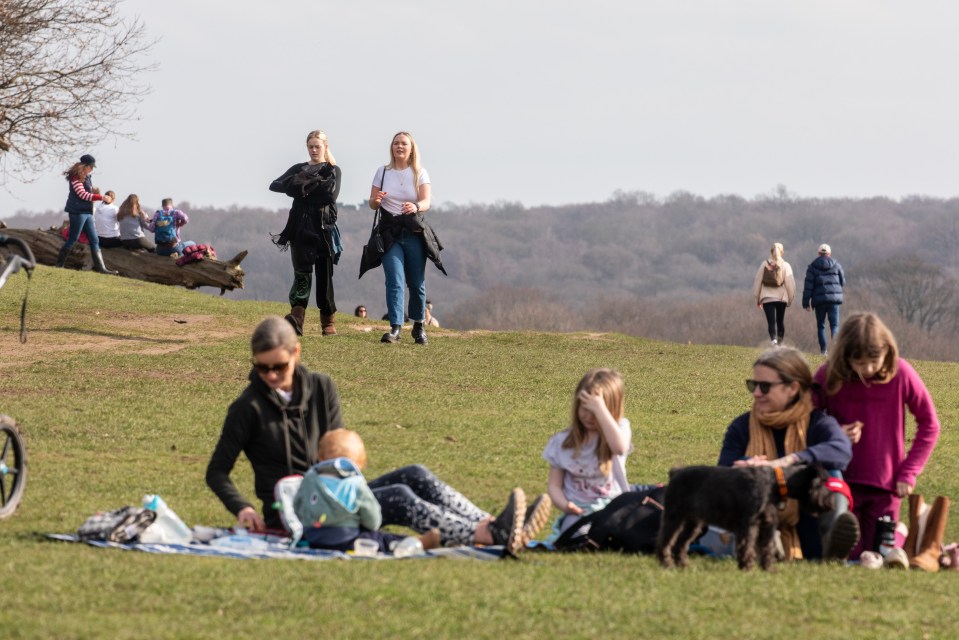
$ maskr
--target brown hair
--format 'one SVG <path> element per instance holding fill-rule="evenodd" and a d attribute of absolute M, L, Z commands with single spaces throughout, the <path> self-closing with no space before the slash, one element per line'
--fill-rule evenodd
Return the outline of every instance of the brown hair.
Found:
<path fill-rule="evenodd" d="M 798 382 L 800 386 L 800 392 L 790 401 L 788 406 L 792 406 L 801 396 L 812 388 L 813 378 L 809 365 L 802 353 L 798 349 L 791 347 L 775 347 L 766 350 L 754 361 L 753 366 L 764 366 L 774 370 L 784 383 Z"/>
<path fill-rule="evenodd" d="M 77 162 L 64 172 L 63 174 L 68 180 L 72 180 L 81 176 L 81 171 L 88 166 L 81 162 Z"/>
<path fill-rule="evenodd" d="M 885 352 L 881 368 L 875 376 L 875 380 L 882 383 L 887 382 L 895 376 L 898 370 L 899 351 L 897 343 L 892 333 L 876 314 L 865 312 L 853 314 L 843 321 L 827 362 L 826 377 L 826 390 L 829 395 L 837 393 L 844 382 L 851 381 L 859 377 L 850 365 L 850 361 L 865 358 L 877 358 Z"/>
<path fill-rule="evenodd" d="M 335 429 L 324 434 L 320 439 L 318 453 L 318 460 L 327 460 L 342 457 L 347 458 L 354 462 L 361 471 L 367 466 L 367 456 L 364 443 L 359 434 L 354 431 L 345 429 Z"/>
<path fill-rule="evenodd" d="M 129 194 L 118 209 L 118 220 L 121 220 L 127 217 L 138 217 L 142 215 L 143 211 L 138 198 L 137 194 Z"/>
<path fill-rule="evenodd" d="M 593 392 L 600 391 L 606 405 L 612 416 L 616 421 L 620 421 L 624 414 L 624 382 L 621 374 L 617 371 L 605 368 L 598 368 L 589 371 L 582 377 L 574 393 L 571 424 L 569 433 L 562 443 L 562 448 L 574 448 L 574 453 L 578 456 L 579 450 L 586 440 L 588 434 L 586 428 L 579 419 L 578 412 L 580 406 L 579 395 L 581 391 Z M 601 470 L 608 476 L 612 467 L 612 452 L 601 429 L 598 434 L 599 440 L 596 450 Z"/>

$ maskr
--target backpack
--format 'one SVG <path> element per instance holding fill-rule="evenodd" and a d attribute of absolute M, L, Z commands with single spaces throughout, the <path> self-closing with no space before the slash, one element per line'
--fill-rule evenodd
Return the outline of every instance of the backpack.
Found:
<path fill-rule="evenodd" d="M 665 486 L 658 486 L 646 491 L 630 491 L 617 496 L 602 509 L 582 517 L 566 530 L 554 543 L 555 549 L 563 551 L 590 551 L 607 550 L 651 554 L 655 551 L 661 523 Z M 587 533 L 581 533 L 580 529 L 589 524 Z"/>
<path fill-rule="evenodd" d="M 161 210 L 157 212 L 154 226 L 155 240 L 156 244 L 169 244 L 177 242 L 176 228 L 174 215 L 172 210 L 168 212 Z"/>
<path fill-rule="evenodd" d="M 772 269 L 769 268 L 769 262 L 767 261 L 763 268 L 762 284 L 769 287 L 781 287 L 783 284 L 785 279 L 784 270 L 781 264 L 772 263 Z"/>

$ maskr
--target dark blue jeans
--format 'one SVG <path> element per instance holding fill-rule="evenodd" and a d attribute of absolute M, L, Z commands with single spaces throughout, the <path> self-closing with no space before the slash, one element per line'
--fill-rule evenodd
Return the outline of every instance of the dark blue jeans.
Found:
<path fill-rule="evenodd" d="M 63 248 L 68 249 L 74 245 L 78 240 L 82 231 L 86 234 L 91 252 L 95 253 L 100 250 L 98 236 L 96 231 L 92 212 L 88 214 L 80 214 L 68 213 L 70 228 L 68 238 Z"/>
<path fill-rule="evenodd" d="M 817 333 L 819 345 L 822 352 L 827 351 L 827 340 L 825 330 L 827 318 L 830 328 L 830 337 L 834 338 L 838 330 L 839 324 L 839 304 L 821 304 L 814 307 L 817 325 Z"/>

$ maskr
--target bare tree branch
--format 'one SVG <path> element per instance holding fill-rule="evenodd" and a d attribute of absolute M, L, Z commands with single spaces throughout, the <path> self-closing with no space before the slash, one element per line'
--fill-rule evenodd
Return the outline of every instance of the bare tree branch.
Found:
<path fill-rule="evenodd" d="M 146 39 L 144 26 L 138 18 L 127 21 L 118 14 L 119 0 L 0 0 L 0 185 L 13 176 L 29 181 L 38 173 L 109 137 L 132 137 L 132 132 L 119 127 L 136 119 L 136 106 L 149 90 L 142 83 L 142 74 L 154 68 L 139 61 L 156 41 Z"/>

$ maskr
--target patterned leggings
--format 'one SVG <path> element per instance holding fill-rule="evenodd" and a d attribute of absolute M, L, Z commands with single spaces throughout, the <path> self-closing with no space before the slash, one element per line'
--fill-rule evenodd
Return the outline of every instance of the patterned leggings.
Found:
<path fill-rule="evenodd" d="M 439 528 L 443 545 L 472 545 L 477 524 L 491 515 L 479 508 L 464 496 L 438 478 L 426 468 L 420 465 L 411 465 L 388 473 L 370 482 L 369 485 L 382 509 L 383 525 L 402 525 L 421 533 L 433 528 Z"/>

